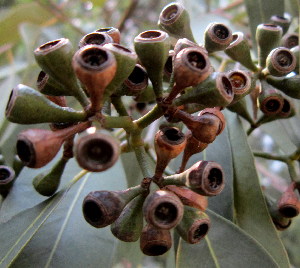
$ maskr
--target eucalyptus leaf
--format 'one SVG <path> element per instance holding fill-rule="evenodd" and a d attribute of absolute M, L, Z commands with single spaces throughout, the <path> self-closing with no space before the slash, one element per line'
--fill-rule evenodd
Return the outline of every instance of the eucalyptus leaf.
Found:
<path fill-rule="evenodd" d="M 43 202 L 16 215 L 6 222 L 0 225 L 0 237 L 3 239 L 0 245 L 0 266 L 12 263 L 12 267 L 30 267 L 34 263 L 35 267 L 87 267 L 109 267 L 112 262 L 115 239 L 109 230 L 109 227 L 101 229 L 97 229 L 89 225 L 83 218 L 81 208 L 83 199 L 90 191 L 99 190 L 121 190 L 126 188 L 126 184 L 125 175 L 119 160 L 114 167 L 103 173 L 93 173 L 80 180 L 69 192 L 64 190 Z"/>
<path fill-rule="evenodd" d="M 211 227 L 206 238 L 202 240 L 199 244 L 189 244 L 181 239 L 180 240 L 177 256 L 177 268 L 196 267 L 206 268 L 219 267 L 229 268 L 236 267 L 250 268 L 257 267 L 269 267 L 267 268 L 279 267 L 269 254 L 265 251 L 263 247 L 241 229 L 228 220 L 211 211 L 207 211 L 208 214 L 211 220 Z"/>
<path fill-rule="evenodd" d="M 253 43 L 256 44 L 255 36 L 256 32 L 256 26 L 262 23 L 267 23 L 269 22 L 272 15 L 276 15 L 283 16 L 284 10 L 284 1 L 282 0 L 245 0 L 244 2 L 246 6 L 246 9 L 248 14 L 250 30 L 251 30 L 251 38 Z"/>
<path fill-rule="evenodd" d="M 36 2 L 32 2 L 28 3 L 22 4 L 12 7 L 0 20 L 1 29 L 0 38 L 0 46 L 9 43 L 14 43 L 20 38 L 18 29 L 19 25 L 23 22 L 29 22 L 40 25 L 48 20 L 52 19 L 53 15 L 47 10 L 41 6 Z"/>
<path fill-rule="evenodd" d="M 140 184 L 140 183 L 143 178 L 142 172 L 136 159 L 135 153 L 133 152 L 128 152 L 130 153 L 125 153 L 121 154 L 121 158 L 124 170 L 126 175 L 128 186 L 128 187 L 132 187 L 137 185 Z"/>
<path fill-rule="evenodd" d="M 234 174 L 234 193 L 235 217 L 237 224 L 262 245 L 276 261 L 281 268 L 286 267 L 290 267 L 287 254 L 276 230 L 268 211 L 259 181 L 256 169 L 254 163 L 253 155 L 248 144 L 246 135 L 240 121 L 236 115 L 226 111 L 226 120 L 227 118 L 233 160 Z"/>

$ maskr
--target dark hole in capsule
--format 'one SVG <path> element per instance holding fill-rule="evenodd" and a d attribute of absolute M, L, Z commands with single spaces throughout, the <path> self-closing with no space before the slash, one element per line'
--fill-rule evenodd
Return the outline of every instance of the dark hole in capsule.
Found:
<path fill-rule="evenodd" d="M 228 38 L 229 34 L 229 32 L 228 30 L 225 26 L 221 25 L 216 25 L 215 27 L 214 25 L 213 31 L 216 36 L 220 39 L 224 39 Z"/>
<path fill-rule="evenodd" d="M 177 141 L 183 138 L 183 137 L 182 133 L 177 130 L 178 129 L 173 128 L 169 128 L 165 130 L 164 129 L 164 134 L 167 138 L 169 140 L 173 141 Z"/>
<path fill-rule="evenodd" d="M 128 80 L 135 84 L 139 84 L 144 82 L 146 74 L 144 70 L 143 70 L 139 67 L 136 66 L 133 70 L 131 74 L 129 75 Z"/>
<path fill-rule="evenodd" d="M 147 250 L 148 254 L 152 256 L 158 256 L 163 254 L 168 251 L 168 247 L 167 247 L 163 245 L 158 245 L 157 244 L 150 246 Z"/>
<path fill-rule="evenodd" d="M 85 63 L 91 66 L 100 66 L 105 62 L 107 61 L 108 57 L 107 53 L 101 49 L 91 48 L 92 49 L 85 50 L 82 55 L 82 58 Z"/>
<path fill-rule="evenodd" d="M 61 41 L 59 40 L 54 40 L 56 41 L 49 42 L 44 44 L 39 47 L 40 50 L 45 50 L 53 47 L 59 43 Z"/>
<path fill-rule="evenodd" d="M 194 233 L 193 239 L 194 238 L 196 240 L 198 240 L 205 236 L 207 233 L 209 229 L 209 225 L 207 223 L 203 223 L 199 225 L 199 226 Z"/>
<path fill-rule="evenodd" d="M 232 95 L 233 94 L 232 87 L 230 80 L 226 77 L 224 77 L 226 76 L 222 77 L 222 83 L 225 90 L 228 95 Z"/>
<path fill-rule="evenodd" d="M 280 51 L 277 55 L 276 59 L 278 64 L 282 67 L 288 67 L 292 64 L 293 58 L 291 53 L 287 51 Z"/>
<path fill-rule="evenodd" d="M 102 220 L 103 222 L 103 215 L 102 211 L 98 205 L 93 201 L 86 201 L 83 206 L 83 212 L 86 218 L 90 221 L 94 223 L 99 223 L 99 225 Z"/>
<path fill-rule="evenodd" d="M 143 38 L 148 39 L 156 38 L 162 35 L 161 34 L 161 33 L 157 31 L 148 31 L 141 34 L 142 39 Z"/>
<path fill-rule="evenodd" d="M 1 180 L 5 180 L 10 176 L 10 172 L 5 168 L 0 168 L 0 182 Z"/>
<path fill-rule="evenodd" d="M 246 84 L 246 78 L 243 74 L 239 73 L 234 73 L 229 77 L 231 78 L 229 78 L 232 85 L 235 89 L 240 90 L 244 88 Z"/>
<path fill-rule="evenodd" d="M 281 105 L 279 104 L 281 104 L 279 100 L 275 99 L 272 99 L 268 100 L 265 106 L 267 111 L 271 112 L 275 112 L 279 110 L 277 109 L 279 109 Z"/>
<path fill-rule="evenodd" d="M 84 155 L 90 159 L 92 161 L 98 164 L 104 164 L 108 162 L 112 159 L 113 153 L 113 149 L 110 143 L 107 142 L 103 140 L 90 140 L 86 145 L 86 147 L 84 151 Z"/>
<path fill-rule="evenodd" d="M 100 45 L 104 43 L 105 41 L 105 37 L 101 34 L 91 34 L 86 37 L 85 42 L 88 46 L 88 44 L 93 44 Z"/>
<path fill-rule="evenodd" d="M 273 24 L 262 24 L 266 27 L 275 28 L 280 28 L 280 26 Z"/>
<path fill-rule="evenodd" d="M 162 202 L 164 203 L 159 204 L 155 210 L 155 216 L 160 222 L 167 223 L 172 223 L 177 217 L 177 209 L 175 205 L 171 203 L 167 202 Z"/>
<path fill-rule="evenodd" d="M 201 53 L 195 52 L 189 52 L 187 58 L 188 56 L 188 60 L 190 64 L 194 67 L 198 68 L 199 69 L 204 69 L 206 66 L 206 61 L 204 57 Z"/>
<path fill-rule="evenodd" d="M 167 59 L 165 66 L 165 69 L 168 74 L 171 74 L 173 69 L 173 57 L 171 56 L 170 55 Z"/>
<path fill-rule="evenodd" d="M 212 189 L 217 189 L 223 182 L 223 175 L 220 169 L 216 168 L 212 168 L 209 173 L 208 177 L 209 185 Z"/>
<path fill-rule="evenodd" d="M 173 6 L 170 6 L 164 10 L 163 14 L 162 14 L 165 20 L 172 20 L 173 18 L 177 16 L 178 11 L 178 7 L 175 5 L 171 5 Z"/>
<path fill-rule="evenodd" d="M 287 206 L 282 208 L 281 207 L 280 212 L 281 214 L 288 218 L 292 218 L 297 216 L 299 214 L 299 210 L 296 208 L 291 206 Z"/>
<path fill-rule="evenodd" d="M 132 51 L 121 45 L 114 43 L 111 45 L 114 46 L 114 47 L 127 53 L 132 53 Z"/>
<path fill-rule="evenodd" d="M 23 162 L 27 163 L 31 162 L 33 156 L 32 155 L 31 147 L 30 146 L 26 141 L 22 140 L 18 140 L 16 145 L 17 149 L 17 153 L 19 157 Z"/>
<path fill-rule="evenodd" d="M 282 112 L 285 113 L 289 113 L 291 109 L 291 107 L 289 101 L 288 102 L 285 98 L 284 101 L 282 109 Z"/>
<path fill-rule="evenodd" d="M 7 111 L 11 105 L 11 101 L 13 94 L 14 90 L 12 90 L 9 97 L 6 107 L 5 111 L 6 110 Z"/>

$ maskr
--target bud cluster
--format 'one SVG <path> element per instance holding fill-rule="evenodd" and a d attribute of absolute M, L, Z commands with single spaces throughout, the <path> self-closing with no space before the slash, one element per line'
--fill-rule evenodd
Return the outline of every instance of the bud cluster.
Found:
<path fill-rule="evenodd" d="M 162 10 L 158 23 L 161 30 L 150 30 L 141 33 L 134 38 L 134 51 L 120 44 L 120 32 L 115 28 L 102 28 L 86 35 L 80 40 L 76 53 L 68 39 L 63 38 L 43 44 L 34 51 L 35 58 L 42 70 L 38 77 L 36 89 L 20 84 L 12 90 L 6 109 L 6 116 L 9 121 L 22 124 L 50 123 L 51 130 L 37 129 L 28 129 L 18 134 L 17 153 L 24 166 L 40 168 L 52 161 L 63 145 L 63 155 L 48 172 L 39 175 L 33 179 L 33 185 L 40 194 L 50 197 L 57 191 L 63 171 L 69 159 L 75 157 L 80 167 L 91 172 L 102 172 L 113 166 L 118 159 L 120 152 L 134 151 L 144 175 L 140 185 L 119 191 L 92 191 L 84 198 L 82 208 L 84 217 L 88 223 L 97 228 L 110 226 L 113 234 L 122 241 L 131 242 L 140 240 L 141 249 L 145 255 L 161 255 L 172 247 L 172 238 L 170 231 L 173 227 L 187 243 L 198 243 L 208 233 L 211 222 L 205 211 L 207 207 L 207 198 L 220 194 L 225 186 L 225 175 L 221 166 L 213 161 L 200 160 L 187 169 L 187 163 L 191 156 L 205 150 L 224 130 L 226 123 L 222 110 L 226 108 L 237 113 L 250 122 L 252 128 L 279 118 L 287 118 L 295 114 L 290 99 L 278 92 L 278 88 L 292 98 L 300 98 L 298 84 L 300 80 L 299 76 L 287 77 L 296 67 L 299 60 L 299 49 L 295 36 L 282 38 L 283 26 L 275 24 L 262 24 L 257 27 L 258 65 L 251 58 L 250 47 L 244 34 L 240 32 L 234 33 L 223 23 L 212 23 L 207 26 L 202 44 L 196 43 L 190 28 L 188 13 L 180 3 L 171 3 Z M 144 164 L 145 144 L 141 134 L 144 129 L 161 116 L 168 121 L 155 133 L 154 146 L 156 154 L 156 165 L 153 175 Z M 135 120 L 131 118 L 130 111 L 123 103 L 122 96 L 132 96 L 136 102 L 150 103 L 155 101 L 156 105 L 146 114 Z M 216 70 L 209 59 L 223 50 L 232 60 L 241 64 L 246 69 Z M 259 87 L 259 97 L 253 101 L 258 103 L 263 115 L 256 123 L 246 109 L 244 97 L 253 92 Z M 14 173 L 9 167 L 0 166 L 0 194 L 4 193 L 12 185 Z M 292 207 L 286 208 L 287 200 L 295 201 L 290 195 L 279 200 L 279 212 L 295 215 L 299 213 L 299 199 Z M 177 174 L 165 176 L 166 169 L 171 160 L 182 154 L 182 161 Z M 124 141 L 104 132 L 116 128 L 123 128 L 127 134 Z M 67 96 L 73 96 L 83 106 L 80 111 L 67 106 Z M 180 121 L 188 128 L 185 134 L 178 126 Z M 110 116 L 112 106 L 120 116 Z M 170 35 L 176 39 L 176 43 L 171 44 Z M 291 210 L 297 207 L 297 213 Z"/>

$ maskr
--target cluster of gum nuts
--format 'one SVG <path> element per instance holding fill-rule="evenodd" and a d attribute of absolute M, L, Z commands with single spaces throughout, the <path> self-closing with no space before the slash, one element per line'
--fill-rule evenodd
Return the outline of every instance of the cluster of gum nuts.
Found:
<path fill-rule="evenodd" d="M 226 122 L 221 110 L 226 107 L 242 116 L 255 128 L 264 122 L 293 116 L 293 107 L 289 100 L 277 92 L 284 84 L 285 94 L 295 98 L 300 98 L 295 92 L 293 81 L 284 76 L 296 69 L 297 50 L 293 53 L 287 48 L 277 46 L 282 39 L 282 25 L 268 24 L 258 26 L 257 34 L 258 52 L 258 66 L 252 61 L 248 42 L 243 33 L 233 33 L 226 25 L 219 23 L 210 23 L 204 33 L 204 45 L 196 44 L 190 28 L 188 13 L 180 3 L 171 3 L 162 10 L 159 19 L 160 30 L 151 30 L 140 33 L 134 40 L 135 52 L 121 45 L 119 31 L 115 28 L 102 28 L 86 35 L 79 41 L 79 49 L 74 55 L 71 43 L 64 38 L 43 44 L 34 51 L 36 60 L 42 70 L 37 79 L 37 90 L 21 84 L 13 89 L 6 108 L 6 118 L 12 122 L 23 124 L 50 123 L 51 130 L 39 129 L 29 129 L 19 133 L 16 152 L 24 165 L 33 168 L 43 167 L 55 157 L 63 145 L 63 155 L 50 170 L 35 177 L 32 184 L 41 195 L 50 196 L 57 191 L 61 176 L 68 161 L 74 155 L 80 167 L 92 172 L 101 172 L 111 167 L 117 160 L 120 152 L 134 151 L 144 175 L 140 185 L 120 191 L 93 191 L 84 198 L 82 207 L 84 217 L 88 223 L 97 228 L 111 226 L 112 233 L 121 241 L 132 242 L 139 240 L 142 252 L 147 255 L 162 255 L 172 247 L 171 229 L 175 229 L 183 240 L 189 243 L 198 243 L 209 232 L 210 220 L 205 211 L 207 207 L 207 197 L 219 194 L 224 188 L 224 173 L 221 166 L 213 161 L 199 161 L 186 170 L 186 165 L 191 156 L 204 150 L 224 130 Z M 156 165 L 154 175 L 150 173 L 145 162 L 145 145 L 140 133 L 162 115 L 167 121 L 155 135 Z M 219 51 L 224 51 L 230 58 L 244 66 L 247 70 L 238 69 L 225 72 L 215 71 L 208 58 Z M 157 102 L 149 112 L 133 121 L 122 101 L 124 95 L 133 97 L 136 102 Z M 257 89 L 261 91 L 258 99 L 263 116 L 255 123 L 247 111 L 243 97 Z M 177 173 L 169 176 L 163 176 L 167 165 L 183 151 L 182 163 Z M 115 138 L 102 131 L 106 129 L 123 128 L 127 134 L 127 143 L 120 144 Z M 68 107 L 65 96 L 74 96 L 83 107 L 81 112 Z M 0 183 L 13 178 L 13 170 L 2 165 Z M 182 121 L 188 130 L 185 134 L 175 125 Z M 120 116 L 111 116 L 112 104 Z M 176 40 L 172 49 L 169 34 Z M 78 132 L 80 137 L 73 140 Z M 91 134 L 91 126 L 96 130 Z"/>

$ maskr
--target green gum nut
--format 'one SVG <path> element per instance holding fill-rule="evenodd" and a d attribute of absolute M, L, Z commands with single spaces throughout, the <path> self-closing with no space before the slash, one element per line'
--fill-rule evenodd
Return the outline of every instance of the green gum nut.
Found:
<path fill-rule="evenodd" d="M 137 61 L 137 57 L 136 53 L 125 47 L 118 44 L 112 43 L 111 44 L 107 44 L 103 46 L 110 51 L 115 57 L 117 65 L 117 67 L 115 75 L 111 82 L 108 85 L 105 90 L 104 94 L 104 98 L 106 98 L 113 94 L 117 89 L 121 87 L 123 82 L 128 78 L 134 69 Z"/>
<path fill-rule="evenodd" d="M 6 108 L 6 112 L 5 114 L 8 120 L 15 123 L 24 124 L 51 123 L 58 123 L 75 122 L 84 121 L 86 118 L 86 114 L 81 111 L 76 111 L 71 108 L 67 107 L 62 107 L 52 102 L 39 92 L 25 85 L 20 84 L 13 89 L 10 95 Z"/>
<path fill-rule="evenodd" d="M 250 73 L 242 70 L 236 70 L 232 71 L 229 71 L 227 75 L 231 83 L 233 89 L 234 95 L 234 97 L 232 103 L 239 101 L 242 98 L 247 95 L 252 91 L 255 86 L 255 82 L 254 79 L 251 79 Z"/>
<path fill-rule="evenodd" d="M 63 172 L 68 161 L 68 159 L 63 157 L 52 167 L 52 169 L 46 173 L 43 173 L 36 176 L 33 180 L 33 185 L 36 191 L 40 194 L 44 196 L 52 196 L 57 190 L 59 186 Z"/>
<path fill-rule="evenodd" d="M 287 48 L 290 49 L 294 47 L 299 45 L 299 35 L 295 33 L 288 33 L 284 35 L 282 39 L 282 43 L 281 41 L 282 46 Z"/>
<path fill-rule="evenodd" d="M 249 112 L 248 111 L 245 98 L 243 98 L 238 101 L 226 107 L 229 110 L 236 113 L 240 116 L 246 120 L 252 125 L 254 125 L 255 124 Z"/>
<path fill-rule="evenodd" d="M 256 39 L 258 46 L 258 62 L 260 67 L 264 68 L 266 65 L 266 59 L 271 50 L 277 47 L 279 47 L 281 41 L 282 35 L 282 29 L 281 27 L 274 24 L 261 24 L 257 26 L 256 33 Z"/>
<path fill-rule="evenodd" d="M 2 165 L 0 165 L 0 195 L 5 196 L 6 196 L 13 185 L 15 181 L 16 178 L 14 170 L 8 166 Z"/>
<path fill-rule="evenodd" d="M 85 94 L 79 85 L 72 66 L 73 47 L 69 40 L 64 38 L 63 38 L 43 44 L 34 51 L 35 58 L 37 62 L 45 73 L 52 77 L 57 81 L 62 84 L 71 92 L 67 95 L 73 95 L 82 105 L 84 107 L 88 106 L 89 104 L 88 100 Z"/>
<path fill-rule="evenodd" d="M 184 208 L 184 214 L 181 222 L 176 226 L 176 230 L 183 240 L 184 239 L 187 243 L 191 244 L 195 244 L 198 243 L 205 237 L 209 230 L 210 226 L 210 220 L 207 214 L 204 212 L 198 209 L 192 207 L 186 206 Z"/>
<path fill-rule="evenodd" d="M 115 222 L 111 224 L 111 231 L 114 236 L 120 240 L 127 242 L 134 242 L 138 240 L 141 234 L 143 227 L 143 216 L 142 209 L 145 198 L 145 195 L 139 195 L 129 202 L 124 209 L 119 217 Z"/>
<path fill-rule="evenodd" d="M 221 23 L 210 23 L 207 27 L 204 33 L 204 46 L 209 53 L 210 53 L 223 50 L 228 47 L 232 40 L 232 31 L 225 25 Z"/>
<path fill-rule="evenodd" d="M 141 33 L 135 37 L 134 42 L 135 50 L 138 56 L 141 63 L 145 68 L 152 83 L 154 91 L 157 98 L 162 97 L 162 92 L 163 72 L 165 64 L 168 58 L 170 47 L 170 40 L 169 36 L 166 32 L 157 30 L 150 30 Z"/>
<path fill-rule="evenodd" d="M 15 176 L 17 177 L 20 173 L 24 167 L 25 166 L 23 162 L 21 160 L 18 155 L 15 155 L 13 162 L 13 165 L 12 166 L 15 172 Z"/>
<path fill-rule="evenodd" d="M 43 94 L 53 96 L 69 96 L 70 94 L 70 92 L 61 84 L 53 78 L 51 77 L 43 71 L 41 71 L 38 76 L 37 81 L 37 90 Z"/>
<path fill-rule="evenodd" d="M 231 83 L 227 76 L 224 73 L 214 72 L 205 80 L 201 83 L 194 87 L 188 90 L 181 96 L 174 100 L 175 105 L 179 106 L 184 104 L 193 103 L 197 103 L 202 105 L 206 107 L 214 107 L 218 106 L 225 107 L 231 103 L 233 99 L 234 94 Z"/>
<path fill-rule="evenodd" d="M 279 47 L 274 49 L 269 53 L 269 54 L 266 60 L 266 68 L 261 72 L 265 73 L 270 74 L 274 76 L 284 76 L 288 74 L 294 70 L 296 66 L 296 59 L 292 52 L 288 49 L 283 47 Z"/>
<path fill-rule="evenodd" d="M 255 72 L 258 70 L 258 67 L 253 63 L 251 55 L 249 43 L 242 32 L 236 32 L 234 33 L 233 34 L 233 39 L 231 43 L 229 45 L 224 51 L 229 57 L 236 61 L 237 61 L 247 68 Z"/>
<path fill-rule="evenodd" d="M 300 60 L 299 53 L 300 55 L 299 50 L 299 45 L 294 47 L 290 50 L 292 52 L 296 59 L 296 66 L 294 70 L 294 73 L 295 71 L 298 75 L 299 73 L 299 66 Z"/>
<path fill-rule="evenodd" d="M 285 17 L 277 15 L 273 15 L 270 19 L 270 22 L 273 24 L 277 25 L 281 27 L 283 32 L 283 35 L 286 34 L 289 28 L 291 23 L 291 19 L 290 16 Z"/>
<path fill-rule="evenodd" d="M 271 85 L 275 87 L 287 95 L 291 97 L 296 99 L 300 99 L 300 76 L 298 75 L 297 75 L 290 77 L 276 77 L 268 75 L 266 78 L 266 81 Z"/>
<path fill-rule="evenodd" d="M 91 192 L 87 195 L 83 201 L 82 209 L 85 220 L 95 228 L 102 228 L 107 226 L 111 224 L 117 220 L 125 207 L 132 199 L 141 194 L 145 191 L 141 186 L 137 186 L 135 187 L 129 188 L 123 191 L 95 191 Z"/>
<path fill-rule="evenodd" d="M 283 104 L 283 98 L 281 94 L 264 80 L 262 81 L 261 82 L 261 94 L 260 94 L 258 99 L 259 101 L 259 105 L 260 109 L 264 114 L 269 115 L 273 115 L 277 114 L 282 110 Z"/>
<path fill-rule="evenodd" d="M 194 42 L 195 42 L 192 31 L 190 25 L 190 18 L 188 13 L 186 9 L 179 3 L 174 3 L 171 3 L 165 7 L 164 8 L 160 14 L 158 24 L 160 28 L 176 38 L 186 38 Z"/>
<path fill-rule="evenodd" d="M 93 32 L 84 36 L 79 42 L 78 47 L 81 48 L 87 45 L 97 45 L 104 46 L 104 45 L 109 43 L 113 43 L 113 40 L 108 34 L 99 32 Z"/>

